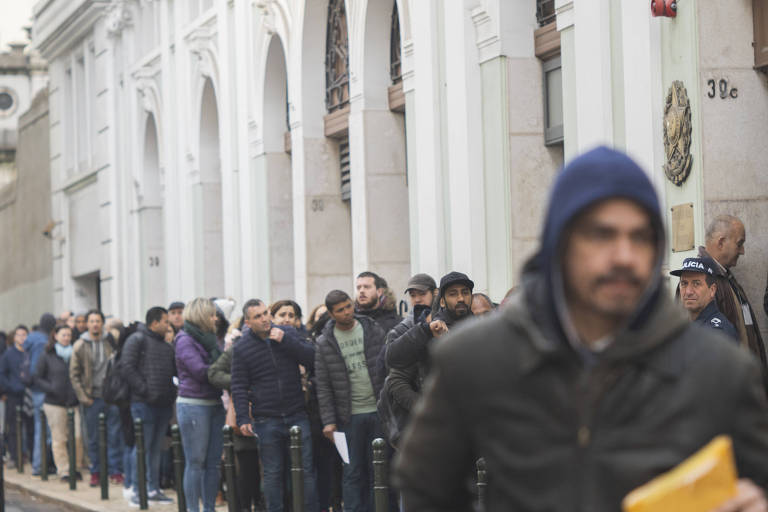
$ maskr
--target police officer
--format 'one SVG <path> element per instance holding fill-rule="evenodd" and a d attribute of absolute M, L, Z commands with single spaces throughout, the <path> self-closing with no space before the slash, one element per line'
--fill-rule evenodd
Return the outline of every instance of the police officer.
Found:
<path fill-rule="evenodd" d="M 680 298 L 692 321 L 706 327 L 719 330 L 737 341 L 739 340 L 738 333 L 734 327 L 719 310 L 715 298 L 717 289 L 715 267 L 714 262 L 707 258 L 685 258 L 681 269 L 671 271 L 669 274 L 680 277 L 679 290 Z"/>

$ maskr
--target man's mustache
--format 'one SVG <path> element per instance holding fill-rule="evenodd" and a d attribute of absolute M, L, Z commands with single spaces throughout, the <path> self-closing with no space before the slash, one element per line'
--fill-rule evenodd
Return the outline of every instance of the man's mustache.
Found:
<path fill-rule="evenodd" d="M 642 286 L 643 280 L 634 272 L 630 269 L 624 268 L 614 268 L 608 273 L 597 277 L 594 281 L 593 287 L 596 288 L 601 286 L 618 282 L 626 282 L 636 287 Z"/>

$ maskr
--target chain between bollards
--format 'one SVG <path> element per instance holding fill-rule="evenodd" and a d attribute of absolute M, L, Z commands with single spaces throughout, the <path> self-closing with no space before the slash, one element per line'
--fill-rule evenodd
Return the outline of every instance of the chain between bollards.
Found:
<path fill-rule="evenodd" d="M 171 428 L 171 433 L 173 457 L 174 474 L 177 497 L 178 512 L 186 512 L 186 505 L 183 485 L 184 463 L 184 456 L 180 436 L 179 426 L 175 423 Z"/>
<path fill-rule="evenodd" d="M 485 510 L 487 482 L 486 463 L 484 458 L 478 459 L 476 464 L 477 470 L 477 482 L 478 504 L 480 512 Z"/>
<path fill-rule="evenodd" d="M 298 426 L 294 426 L 290 428 L 290 451 L 291 465 L 292 487 L 292 504 L 293 512 L 304 512 L 304 477 L 302 453 L 302 429 Z"/>
<path fill-rule="evenodd" d="M 75 426 L 75 414 L 73 409 L 69 409 L 67 412 L 68 455 L 69 463 L 69 490 L 76 490 L 76 476 L 77 472 L 76 453 Z"/>
<path fill-rule="evenodd" d="M 107 441 L 106 420 L 106 416 L 104 412 L 100 412 L 98 418 L 98 431 L 99 453 L 99 480 L 101 491 L 101 500 L 109 500 L 108 464 L 107 453 Z"/>
<path fill-rule="evenodd" d="M 374 484 L 374 502 L 375 512 L 389 512 L 389 492 L 386 447 L 386 442 L 381 438 L 377 438 L 372 442 L 373 458 Z"/>
<path fill-rule="evenodd" d="M 136 457 L 137 479 L 136 485 L 140 510 L 148 510 L 147 482 L 146 479 L 146 457 L 143 422 L 141 418 L 134 419 Z"/>
<path fill-rule="evenodd" d="M 226 495 L 229 512 L 239 512 L 237 488 L 236 490 L 235 466 L 235 460 L 233 436 L 232 428 L 228 425 L 225 425 L 222 430 L 224 457 L 224 468 L 226 483 Z"/>
<path fill-rule="evenodd" d="M 22 422 L 22 406 L 16 406 L 16 443 L 17 463 L 17 467 L 18 473 L 24 473 L 23 441 Z"/>
<path fill-rule="evenodd" d="M 48 436 L 47 419 L 45 413 L 41 409 L 40 414 L 40 471 L 41 481 L 48 481 L 48 460 L 47 437 Z"/>

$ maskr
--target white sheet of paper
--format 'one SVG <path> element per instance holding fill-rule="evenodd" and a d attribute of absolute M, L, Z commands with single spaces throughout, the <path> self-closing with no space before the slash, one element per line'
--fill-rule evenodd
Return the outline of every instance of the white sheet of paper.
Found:
<path fill-rule="evenodd" d="M 350 460 L 349 461 L 348 447 L 345 433 L 341 432 L 333 432 L 334 443 L 336 447 L 338 452 L 344 463 L 349 464 Z"/>

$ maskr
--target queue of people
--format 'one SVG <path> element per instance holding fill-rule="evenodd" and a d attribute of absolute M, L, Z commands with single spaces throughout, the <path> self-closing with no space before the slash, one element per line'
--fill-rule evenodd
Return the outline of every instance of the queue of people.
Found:
<path fill-rule="evenodd" d="M 766 354 L 754 310 L 731 270 L 744 252 L 746 232 L 740 219 L 723 214 L 712 220 L 699 253 L 671 270 L 678 306 L 664 289 L 662 273 L 665 233 L 656 195 L 644 172 L 624 154 L 601 147 L 569 163 L 555 184 L 538 252 L 525 267 L 520 286 L 508 292 L 502 308 L 476 289 L 470 276 L 452 270 L 436 281 L 425 273 L 414 274 L 403 291 L 411 303 L 405 318 L 398 315 L 387 280 L 369 270 L 356 276 L 354 296 L 332 289 L 304 322 L 300 305 L 288 298 L 269 305 L 257 298 L 248 299 L 234 319 L 234 300 L 201 298 L 149 308 L 143 321 L 125 326 L 93 309 L 81 315 L 43 315 L 31 334 L 25 326 L 15 328 L 0 361 L 0 388 L 5 397 L 6 437 L 15 438 L 17 405 L 21 407 L 25 454 L 40 473 L 41 410 L 50 426 L 50 471 L 67 481 L 67 410 L 75 409 L 77 463 L 87 463 L 92 487 L 105 472 L 132 506 L 138 506 L 137 450 L 132 436 L 133 420 L 140 418 L 144 426 L 148 500 L 152 503 L 173 503 L 163 491 L 165 441 L 171 424 L 178 424 L 185 457 L 183 487 L 188 512 L 212 512 L 221 494 L 222 426 L 229 425 L 234 431 L 238 497 L 241 510 L 291 511 L 289 452 L 290 428 L 301 427 L 304 511 L 373 512 L 372 440 L 386 438 L 395 467 L 390 509 L 409 512 L 469 510 L 473 498 L 466 481 L 478 457 L 485 457 L 489 475 L 486 510 L 616 510 L 628 492 L 678 463 L 719 433 L 731 434 L 742 482 L 724 511 L 767 510 L 768 403 Z M 107 468 L 99 465 L 97 434 L 100 413 L 107 421 Z M 112 389 L 119 380 L 128 391 L 118 401 Z M 20 463 L 15 450 L 8 450 L 11 465 Z"/>

